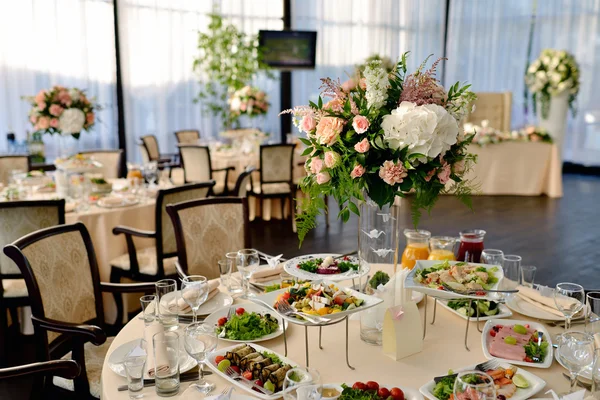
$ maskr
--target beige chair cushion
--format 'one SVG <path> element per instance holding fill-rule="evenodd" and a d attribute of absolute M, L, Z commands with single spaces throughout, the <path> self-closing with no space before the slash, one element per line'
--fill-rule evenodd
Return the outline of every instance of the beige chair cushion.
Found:
<path fill-rule="evenodd" d="M 3 279 L 2 281 L 3 293 L 3 297 L 10 298 L 27 297 L 28 293 L 25 281 L 24 279 Z"/>
<path fill-rule="evenodd" d="M 469 122 L 479 126 L 483 120 L 488 120 L 490 127 L 503 131 L 509 131 L 511 127 L 512 92 L 479 92 L 474 103 L 476 109 L 468 115 L 465 122 Z"/>
<path fill-rule="evenodd" d="M 176 135 L 177 139 L 180 144 L 197 144 L 199 140 L 200 134 L 199 136 L 199 131 L 195 130 L 184 130 L 176 132 Z"/>
<path fill-rule="evenodd" d="M 28 162 L 28 158 L 25 156 L 19 157 L 10 156 L 6 157 L 0 157 L 0 184 L 7 185 L 10 177 L 13 170 L 20 170 L 23 172 L 27 172 L 29 167 Z"/>
<path fill-rule="evenodd" d="M 261 176 L 263 182 L 274 182 L 291 180 L 292 176 L 292 169 L 293 150 L 288 146 L 274 146 L 270 147 L 261 147 Z"/>
<path fill-rule="evenodd" d="M 102 164 L 102 166 L 94 171 L 94 173 L 102 174 L 103 178 L 108 179 L 115 179 L 119 178 L 120 161 L 121 155 L 119 149 L 114 151 L 87 151 L 82 153 L 92 158 Z"/>
<path fill-rule="evenodd" d="M 156 137 L 152 135 L 147 135 L 149 136 L 143 136 L 141 139 L 146 146 L 149 158 L 152 160 L 157 160 L 160 158 L 160 154 Z"/>
<path fill-rule="evenodd" d="M 108 337 L 106 342 L 99 346 L 96 346 L 88 342 L 84 346 L 85 366 L 89 383 L 91 396 L 97 398 L 101 398 L 101 376 L 103 364 L 109 348 L 113 341 L 114 337 Z M 74 381 L 58 377 L 53 377 L 53 384 L 56 386 L 69 391 L 74 391 Z M 61 358 L 64 359 L 71 359 L 71 351 Z"/>
<path fill-rule="evenodd" d="M 268 183 L 262 185 L 262 189 L 263 189 L 262 193 L 266 195 L 279 194 L 290 194 L 290 185 L 286 183 Z M 255 183 L 254 185 L 253 192 L 260 194 L 261 192 L 261 186 L 259 183 Z"/>
<path fill-rule="evenodd" d="M 157 266 L 156 249 L 154 246 L 141 249 L 137 249 L 137 257 L 140 273 L 151 275 L 156 275 L 158 270 Z M 129 254 L 126 253 L 110 261 L 110 265 L 122 269 L 126 271 L 130 270 L 130 265 Z M 171 257 L 163 259 L 164 270 L 166 275 L 172 275 L 176 273 L 175 263 L 178 257 Z"/>

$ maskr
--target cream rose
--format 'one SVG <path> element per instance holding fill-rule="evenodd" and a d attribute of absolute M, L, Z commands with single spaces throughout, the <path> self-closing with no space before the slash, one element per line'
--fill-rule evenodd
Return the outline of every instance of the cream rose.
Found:
<path fill-rule="evenodd" d="M 330 169 L 334 168 L 338 165 L 341 160 L 341 156 L 337 153 L 333 151 L 329 151 L 324 153 L 324 162 L 326 167 Z"/>
<path fill-rule="evenodd" d="M 310 133 L 315 129 L 316 125 L 315 119 L 310 115 L 307 115 L 302 118 L 300 126 L 301 130 L 306 133 Z"/>
<path fill-rule="evenodd" d="M 339 134 L 343 131 L 344 122 L 342 119 L 335 117 L 323 117 L 319 122 L 316 128 L 316 136 L 319 143 L 323 145 L 330 146 L 334 144 L 339 137 Z"/>
<path fill-rule="evenodd" d="M 352 125 L 356 133 L 360 134 L 365 133 L 368 129 L 370 124 L 367 118 L 361 115 L 358 115 L 353 118 L 353 121 Z"/>
<path fill-rule="evenodd" d="M 354 149 L 359 153 L 365 153 L 370 149 L 370 145 L 368 140 L 369 139 L 365 138 L 363 140 L 355 144 Z"/>
<path fill-rule="evenodd" d="M 325 171 L 325 172 L 318 173 L 316 177 L 317 183 L 321 185 L 326 183 L 330 181 L 331 177 L 329 173 Z"/>

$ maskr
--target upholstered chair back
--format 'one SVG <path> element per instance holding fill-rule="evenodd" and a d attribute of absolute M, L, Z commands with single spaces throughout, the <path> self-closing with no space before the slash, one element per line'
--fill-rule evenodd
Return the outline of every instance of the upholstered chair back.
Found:
<path fill-rule="evenodd" d="M 105 179 L 116 179 L 120 177 L 119 175 L 121 161 L 124 150 L 119 149 L 115 150 L 84 151 L 80 153 L 91 157 L 92 158 L 102 164 L 102 167 L 93 172 L 101 173 Z"/>
<path fill-rule="evenodd" d="M 254 167 L 249 167 L 238 176 L 234 190 L 234 195 L 238 197 L 243 197 L 241 198 L 247 197 L 248 189 L 250 187 L 252 180 L 252 173 L 257 169 Z"/>
<path fill-rule="evenodd" d="M 160 154 L 158 145 L 158 141 L 154 135 L 147 135 L 141 137 L 142 143 L 145 145 L 150 161 L 158 160 L 160 158 Z"/>
<path fill-rule="evenodd" d="M 209 148 L 205 146 L 193 145 L 181 145 L 179 147 L 181 160 L 184 170 L 185 182 L 205 182 L 212 179 L 211 168 L 211 164 Z"/>
<path fill-rule="evenodd" d="M 225 197 L 223 198 L 213 198 L 176 204 L 168 207 L 176 232 L 180 265 L 188 275 L 202 275 L 210 279 L 218 278 L 220 274 L 217 262 L 222 259 L 226 253 L 249 247 L 249 229 L 247 199 Z"/>
<path fill-rule="evenodd" d="M 65 199 L 61 200 L 37 201 L 0 202 L 0 248 L 1 248 L 30 233 L 41 229 L 62 224 L 65 222 Z M 16 264 L 3 253 L 0 253 L 0 275 L 20 275 L 20 271 Z"/>
<path fill-rule="evenodd" d="M 0 183 L 6 186 L 9 182 L 10 177 L 13 170 L 20 170 L 23 172 L 27 172 L 29 169 L 29 160 L 27 155 L 12 155 L 8 156 L 0 156 Z"/>
<path fill-rule="evenodd" d="M 483 120 L 488 120 L 490 128 L 498 129 L 502 131 L 509 131 L 511 127 L 512 92 L 482 92 L 476 93 L 477 97 L 474 103 L 475 109 L 467 117 L 465 122 L 469 122 L 479 126 Z"/>
<path fill-rule="evenodd" d="M 138 144 L 138 147 L 140 151 L 142 162 L 144 164 L 149 162 L 150 160 L 150 158 L 147 150 L 145 145 L 143 144 Z"/>
<path fill-rule="evenodd" d="M 260 150 L 260 165 L 261 183 L 292 182 L 293 170 L 292 168 L 294 145 L 282 144 L 280 145 L 261 145 Z"/>
<path fill-rule="evenodd" d="M 175 132 L 176 139 L 179 144 L 197 144 L 200 138 L 200 132 L 197 130 L 181 130 Z"/>

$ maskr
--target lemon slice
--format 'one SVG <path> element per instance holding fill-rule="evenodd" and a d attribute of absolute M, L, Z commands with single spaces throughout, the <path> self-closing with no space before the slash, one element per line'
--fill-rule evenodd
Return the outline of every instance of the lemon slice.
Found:
<path fill-rule="evenodd" d="M 530 385 L 528 381 L 521 375 L 519 374 L 515 374 L 517 375 L 514 375 L 512 380 L 516 387 L 517 386 L 519 388 L 528 388 Z"/>

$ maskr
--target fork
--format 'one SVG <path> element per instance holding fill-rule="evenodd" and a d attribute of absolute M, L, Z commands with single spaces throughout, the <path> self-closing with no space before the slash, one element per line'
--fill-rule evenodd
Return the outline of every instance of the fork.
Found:
<path fill-rule="evenodd" d="M 237 381 L 241 381 L 248 385 L 253 389 L 255 389 L 264 394 L 269 395 L 273 394 L 273 392 L 262 387 L 247 379 L 246 379 L 230 367 L 228 367 L 225 372 L 227 376 Z"/>
<path fill-rule="evenodd" d="M 233 316 L 234 316 L 235 312 L 235 308 L 231 307 L 230 306 L 227 317 L 227 321 L 230 321 Z M 222 332 L 220 333 L 219 333 L 218 337 L 221 338 L 225 338 L 226 336 L 226 328 L 224 324 Z"/>
<path fill-rule="evenodd" d="M 218 396 L 213 400 L 229 400 L 231 396 L 231 394 L 234 389 L 232 386 L 228 386 L 230 387 L 225 387 Z"/>
<path fill-rule="evenodd" d="M 325 318 L 309 315 L 295 311 L 286 301 L 279 301 L 277 304 L 277 311 L 283 315 L 288 316 L 298 316 L 305 319 L 310 322 L 314 324 L 318 324 L 326 322 L 329 322 L 329 320 Z"/>
<path fill-rule="evenodd" d="M 475 294 L 480 292 L 487 293 L 517 293 L 518 291 L 517 289 L 495 290 L 477 289 L 476 291 L 475 289 L 463 290 L 454 289 L 445 283 L 442 283 L 442 286 L 447 290 L 458 294 L 465 295 L 470 295 Z"/>
<path fill-rule="evenodd" d="M 478 365 L 475 368 L 483 372 L 485 372 L 489 370 L 494 370 L 498 368 L 499 368 L 500 364 L 499 360 L 493 359 Z"/>
<path fill-rule="evenodd" d="M 537 347 L 538 351 L 535 355 L 532 356 L 533 361 L 537 363 L 541 362 L 541 345 L 543 336 L 543 332 L 541 331 L 536 332 L 538 333 Z"/>

